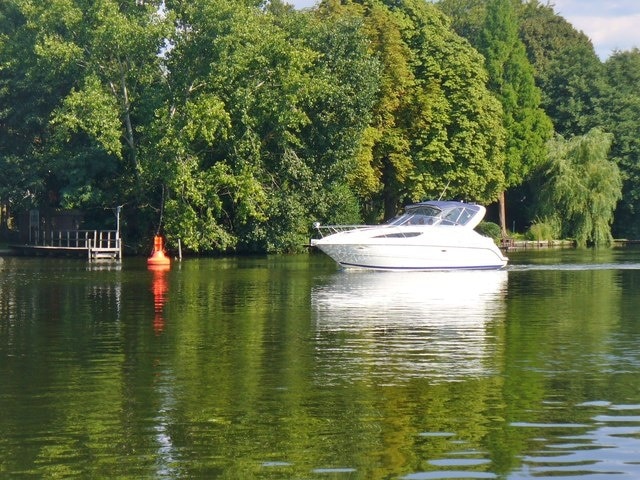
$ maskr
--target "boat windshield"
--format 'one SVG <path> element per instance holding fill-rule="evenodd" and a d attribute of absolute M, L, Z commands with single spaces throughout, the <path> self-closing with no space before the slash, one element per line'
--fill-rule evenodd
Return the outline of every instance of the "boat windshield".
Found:
<path fill-rule="evenodd" d="M 394 218 L 387 223 L 391 225 L 431 225 L 435 224 L 444 225 L 466 225 L 477 213 L 477 209 L 464 205 L 441 209 L 429 204 L 422 204 L 418 205 L 412 205 L 407 207 L 404 213 Z"/>

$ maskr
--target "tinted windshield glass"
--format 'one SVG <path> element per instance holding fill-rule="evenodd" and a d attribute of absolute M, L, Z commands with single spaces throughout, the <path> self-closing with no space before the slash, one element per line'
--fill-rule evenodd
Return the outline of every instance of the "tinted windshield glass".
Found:
<path fill-rule="evenodd" d="M 421 206 L 408 207 L 405 213 L 389 221 L 388 223 L 394 225 L 420 225 L 437 223 L 439 216 L 443 213 L 440 209 L 427 205 L 419 205 Z"/>
<path fill-rule="evenodd" d="M 442 211 L 439 209 L 429 205 L 420 205 L 413 207 L 408 207 L 406 211 L 407 214 L 420 215 L 432 217 L 436 217 L 440 215 Z"/>

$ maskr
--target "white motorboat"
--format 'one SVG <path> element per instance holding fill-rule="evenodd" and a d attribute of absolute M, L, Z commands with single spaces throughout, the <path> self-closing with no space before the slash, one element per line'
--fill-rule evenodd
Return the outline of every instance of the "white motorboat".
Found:
<path fill-rule="evenodd" d="M 437 200 L 423 202 L 407 206 L 404 213 L 385 224 L 375 226 L 359 225 L 313 225 L 322 238 L 311 239 L 311 245 L 318 248 L 344 268 L 357 268 L 381 270 L 418 270 L 499 269 L 505 266 L 508 260 L 502 253 L 493 240 L 478 233 L 473 229 L 483 220 L 486 210 L 483 206 L 461 202 Z"/>

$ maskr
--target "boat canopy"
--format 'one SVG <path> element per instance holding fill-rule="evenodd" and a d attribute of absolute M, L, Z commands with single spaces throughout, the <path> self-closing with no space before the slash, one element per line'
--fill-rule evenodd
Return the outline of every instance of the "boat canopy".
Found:
<path fill-rule="evenodd" d="M 484 217 L 485 209 L 479 205 L 450 201 L 430 201 L 410 205 L 405 208 L 405 212 L 389 221 L 389 225 L 450 225 L 467 226 L 471 228 L 475 227 Z"/>

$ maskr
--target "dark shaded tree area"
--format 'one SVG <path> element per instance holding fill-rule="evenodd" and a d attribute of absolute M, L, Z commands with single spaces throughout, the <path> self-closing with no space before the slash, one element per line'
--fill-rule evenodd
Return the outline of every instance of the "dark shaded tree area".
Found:
<path fill-rule="evenodd" d="M 601 114 L 603 128 L 614 135 L 611 156 L 621 169 L 623 180 L 623 197 L 616 212 L 613 229 L 615 235 L 635 239 L 640 238 L 640 223 L 639 219 L 640 205 L 640 138 L 638 134 L 640 130 L 640 92 L 638 88 L 640 84 L 640 52 L 637 48 L 630 51 L 615 53 L 604 63 L 606 84 L 601 103 Z"/>
<path fill-rule="evenodd" d="M 610 152 L 624 179 L 624 195 L 616 213 L 616 235 L 640 232 L 633 215 L 638 206 L 637 107 L 638 51 L 618 52 L 602 64 L 587 38 L 554 13 L 551 6 L 514 0 L 443 0 L 436 5 L 420 0 L 324 0 L 315 9 L 299 12 L 280 0 L 219 0 L 120 2 L 113 0 L 8 0 L 0 4 L 0 204 L 14 215 L 31 208 L 82 209 L 95 225 L 110 221 L 113 206 L 123 205 L 123 233 L 129 244 L 143 247 L 153 233 L 162 232 L 173 246 L 179 240 L 191 252 L 293 252 L 307 242 L 311 223 L 374 222 L 390 217 L 406 203 L 440 195 L 488 204 L 498 200 L 506 189 L 506 201 L 540 185 L 540 173 L 555 150 L 544 146 L 553 129 L 565 138 L 586 135 L 594 126 L 613 134 Z M 530 223 L 537 205 L 512 209 Z"/>

